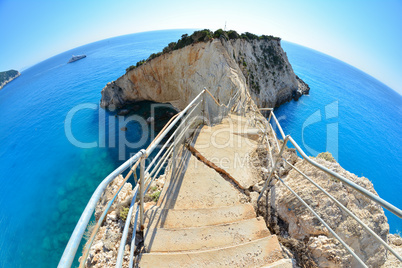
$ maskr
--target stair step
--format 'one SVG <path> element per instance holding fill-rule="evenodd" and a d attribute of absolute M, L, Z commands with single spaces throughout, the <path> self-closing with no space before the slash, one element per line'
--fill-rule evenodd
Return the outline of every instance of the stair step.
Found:
<path fill-rule="evenodd" d="M 259 181 L 259 177 L 254 174 L 254 167 L 250 161 L 250 157 L 258 145 L 257 138 L 258 140 L 258 130 L 250 127 L 240 129 L 231 124 L 225 124 L 224 123 L 212 127 L 204 126 L 201 130 L 195 142 L 194 147 L 199 153 L 209 161 L 213 163 L 218 167 L 224 170 L 229 174 L 241 185 L 243 189 L 247 189 Z M 248 132 L 252 136 L 254 131 L 254 139 L 250 139 Z"/>
<path fill-rule="evenodd" d="M 149 228 L 179 228 L 196 227 L 216 225 L 234 222 L 249 219 L 257 217 L 256 216 L 253 206 L 249 203 L 231 206 L 215 208 L 187 209 L 162 209 L 156 206 L 146 211 L 145 216 Z"/>
<path fill-rule="evenodd" d="M 188 228 L 176 229 L 153 228 L 144 230 L 145 241 L 144 242 L 146 252 L 166 252 L 183 251 L 202 250 L 220 247 L 226 247 L 232 245 L 236 245 L 262 238 L 270 235 L 270 233 L 266 227 L 265 222 L 262 218 L 254 218 L 241 221 L 218 225 Z"/>
<path fill-rule="evenodd" d="M 284 258 L 276 236 L 271 236 L 234 246 L 209 250 L 189 252 L 165 253 L 145 253 L 141 255 L 140 262 L 140 268 L 151 267 L 257 267 L 266 266 Z"/>
<path fill-rule="evenodd" d="M 186 149 L 183 149 L 183 156 L 177 164 L 178 168 L 174 168 L 169 173 L 166 181 L 158 201 L 158 206 L 165 209 L 182 209 L 207 208 L 229 206 L 241 204 L 244 195 L 240 193 L 232 183 L 224 179 L 220 174 L 197 159 Z"/>

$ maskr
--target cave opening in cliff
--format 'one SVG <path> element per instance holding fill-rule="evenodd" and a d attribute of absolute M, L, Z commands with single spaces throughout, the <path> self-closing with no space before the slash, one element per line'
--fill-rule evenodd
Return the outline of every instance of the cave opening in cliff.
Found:
<path fill-rule="evenodd" d="M 121 164 L 142 149 L 147 147 L 169 121 L 174 116 L 178 113 L 177 109 L 173 107 L 170 103 L 160 103 L 149 101 L 141 101 L 128 104 L 119 109 L 106 109 L 104 119 L 104 136 L 105 144 L 112 156 L 120 160 Z M 174 131 L 177 127 L 173 127 L 162 143 L 161 147 Z M 158 152 L 160 148 L 157 148 L 147 159 L 153 159 Z"/>

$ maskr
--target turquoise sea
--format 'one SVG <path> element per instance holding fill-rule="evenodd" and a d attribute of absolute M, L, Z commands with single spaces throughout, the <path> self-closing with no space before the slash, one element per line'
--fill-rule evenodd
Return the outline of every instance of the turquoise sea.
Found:
<path fill-rule="evenodd" d="M 89 44 L 63 53 L 46 60 L 22 72 L 21 76 L 5 87 L 0 92 L 0 267 L 55 267 L 82 211 L 99 182 L 109 173 L 123 162 L 119 157 L 125 159 L 141 148 L 128 148 L 123 156 L 119 155 L 118 144 L 119 135 L 125 135 L 130 142 L 136 142 L 144 135 L 148 135 L 148 129 L 143 129 L 137 124 L 129 124 L 126 132 L 116 129 L 109 131 L 109 127 L 115 128 L 116 117 L 98 108 L 101 89 L 109 82 L 121 76 L 127 67 L 155 52 L 161 51 L 165 45 L 180 38 L 183 33 L 191 33 L 191 30 L 170 30 L 135 34 L 112 38 Z M 333 133 L 337 126 L 338 148 L 337 157 L 342 166 L 359 176 L 364 175 L 370 179 L 381 196 L 400 207 L 402 202 L 398 195 L 402 190 L 402 183 L 398 173 L 402 168 L 401 146 L 402 142 L 402 97 L 383 84 L 364 73 L 340 61 L 307 48 L 286 42 L 281 42 L 296 73 L 311 86 L 310 96 L 304 96 L 297 102 L 292 101 L 275 110 L 285 131 L 294 137 L 308 154 L 313 155 L 318 151 L 334 150 L 330 142 L 337 140 Z M 88 149 L 78 148 L 68 140 L 65 130 L 66 116 L 73 108 L 83 104 L 87 105 L 73 116 L 71 131 L 76 139 L 86 143 L 97 142 L 97 146 Z M 395 217 L 390 217 L 391 231 L 402 230 L 402 223 Z M 149 103 L 143 103 L 136 113 L 145 118 L 149 116 Z M 72 54 L 86 54 L 87 58 L 71 64 L 66 64 Z M 317 118 L 318 113 L 322 121 L 306 120 L 311 117 Z M 114 142 L 110 140 L 111 132 L 115 135 Z"/>

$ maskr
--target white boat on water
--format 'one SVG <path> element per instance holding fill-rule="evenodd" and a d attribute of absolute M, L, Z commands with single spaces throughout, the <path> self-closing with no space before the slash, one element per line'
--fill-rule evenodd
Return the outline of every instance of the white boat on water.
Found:
<path fill-rule="evenodd" d="M 70 63 L 71 63 L 84 58 L 87 56 L 85 55 L 80 55 L 74 56 L 73 54 L 72 58 L 67 62 Z"/>

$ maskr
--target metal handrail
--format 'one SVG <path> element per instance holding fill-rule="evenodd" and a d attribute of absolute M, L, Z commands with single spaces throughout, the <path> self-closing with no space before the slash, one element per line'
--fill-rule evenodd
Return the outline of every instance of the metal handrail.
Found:
<path fill-rule="evenodd" d="M 402 218 L 402 210 L 401 210 L 378 196 L 374 194 L 362 187 L 351 181 L 319 164 L 307 156 L 304 152 L 294 140 L 290 136 L 289 140 L 300 154 L 301 154 L 303 158 L 313 165 L 330 175 L 341 181 L 356 190 L 364 195 L 373 201 L 379 204 L 400 218 Z"/>
<path fill-rule="evenodd" d="M 137 225 L 138 217 L 139 208 L 137 206 L 136 213 L 134 220 L 133 232 L 132 237 L 130 249 L 130 253 L 129 266 L 130 268 L 133 267 L 133 263 L 135 248 L 136 229 Z"/>
<path fill-rule="evenodd" d="M 284 139 L 284 143 L 282 147 L 286 145 L 287 141 L 291 142 L 292 144 L 304 159 L 314 166 L 320 169 L 326 173 L 332 176 L 358 191 L 373 201 L 379 204 L 397 216 L 402 218 L 402 210 L 401 210 L 378 196 L 372 193 L 364 188 L 336 173 L 321 165 L 307 156 L 297 143 L 290 135 L 286 136 L 285 135 L 273 111 L 271 109 L 272 117 L 274 119 L 282 136 Z M 283 149 L 279 154 L 278 159 L 282 158 Z M 267 189 L 265 187 L 263 190 Z M 288 139 L 285 138 L 288 137 Z"/>
<path fill-rule="evenodd" d="M 123 261 L 123 256 L 125 247 L 125 243 L 127 239 L 129 228 L 134 207 L 135 204 L 138 191 L 138 185 L 136 185 L 136 186 L 133 191 L 134 191 L 134 193 L 127 216 L 125 224 L 123 231 L 118 253 L 116 262 L 116 266 L 121 266 Z"/>
<path fill-rule="evenodd" d="M 165 130 L 159 137 L 157 137 L 153 143 L 153 145 L 147 148 L 146 151 L 146 156 L 149 156 L 153 151 L 156 147 L 163 139 L 169 132 L 173 127 L 184 115 L 192 106 L 192 105 L 196 103 L 207 90 L 205 89 L 201 91 L 192 101 L 181 113 L 181 115 L 176 118 Z"/>
<path fill-rule="evenodd" d="M 146 149 L 146 154 L 141 158 L 139 188 L 140 202 L 139 207 L 140 221 L 139 219 L 140 230 L 143 230 L 144 218 L 144 196 L 147 191 L 166 161 L 168 160 L 169 156 L 173 155 L 174 158 L 175 149 L 174 148 L 179 145 L 179 142 L 194 122 L 196 118 L 186 127 L 182 128 L 180 133 L 176 133 L 179 131 L 181 125 L 185 123 L 190 116 L 196 109 L 200 103 L 200 97 L 207 94 L 212 97 L 212 98 L 217 105 L 226 112 L 229 112 L 230 107 L 230 103 L 233 99 L 238 97 L 239 91 L 229 100 L 228 105 L 220 104 L 208 90 L 205 88 L 181 113 L 183 113 L 171 123 L 163 132 L 163 133 L 156 138 L 151 146 Z M 145 160 L 152 152 L 163 138 L 167 135 L 171 129 L 183 116 L 187 112 L 188 112 L 186 116 L 178 127 L 161 149 L 145 171 Z M 120 245 L 118 259 L 115 266 L 118 268 L 122 266 L 124 248 L 122 248 L 125 244 L 127 237 L 123 235 Z M 133 264 L 133 256 L 134 252 L 133 248 L 135 243 L 135 229 L 134 227 L 132 242 L 131 240 L 130 261 L 130 268 Z M 166 147 L 168 143 L 173 137 L 176 137 L 175 141 L 167 149 Z M 123 229 L 123 234 L 128 231 L 129 224 L 126 223 L 124 231 Z M 150 169 L 153 164 L 153 170 L 149 173 L 147 173 Z M 162 157 L 160 157 L 161 154 L 164 149 L 166 150 Z M 155 163 L 158 156 L 160 158 L 156 164 Z M 126 219 L 125 221 L 131 220 L 131 217 Z M 147 182 L 147 186 L 144 190 L 145 184 Z M 193 110 L 189 111 L 192 106 Z"/>
<path fill-rule="evenodd" d="M 139 223 L 140 227 L 139 229 L 143 231 L 144 217 L 144 196 L 147 191 L 166 161 L 168 160 L 169 156 L 174 155 L 175 150 L 173 149 L 180 143 L 178 143 L 187 132 L 191 125 L 194 123 L 195 119 L 186 127 L 182 128 L 180 133 L 176 133 L 179 131 L 181 125 L 184 124 L 200 103 L 199 100 L 202 94 L 211 96 L 212 98 L 218 106 L 228 112 L 230 108 L 229 106 L 232 99 L 229 101 L 228 105 L 220 104 L 205 87 L 204 90 L 182 111 L 182 115 L 188 111 L 189 111 L 192 106 L 194 108 L 189 112 L 187 114 L 180 125 L 171 136 L 145 171 L 145 159 L 153 150 L 158 144 L 167 134 L 170 130 L 182 116 L 175 119 L 164 131 L 161 135 L 157 137 L 153 143 L 153 145 L 146 149 L 147 153 L 142 157 L 141 161 L 140 180 L 139 179 L 140 187 L 139 193 L 140 197 L 140 203 L 139 207 L 140 219 Z M 124 248 L 119 248 L 119 252 L 118 259 L 116 263 L 117 268 L 121 267 L 124 253 Z M 135 237 L 133 231 L 133 237 L 131 242 L 132 246 L 130 253 L 130 268 L 133 264 L 133 256 L 134 252 L 133 247 L 135 243 Z M 166 149 L 166 146 L 173 137 L 176 137 L 175 141 Z M 122 235 L 121 246 L 125 244 L 127 237 Z M 156 160 L 165 148 L 166 150 L 162 157 L 161 157 L 155 165 Z M 153 170 L 149 173 L 147 173 L 150 169 L 153 164 Z M 123 233 L 128 232 L 125 227 Z M 233 98 L 238 96 L 238 92 L 237 92 Z M 147 182 L 147 186 L 144 190 L 145 184 Z M 130 219 L 126 219 L 131 221 L 131 216 Z M 125 226 L 128 226 L 127 222 Z"/>
<path fill-rule="evenodd" d="M 280 124 L 279 123 L 279 122 L 275 115 L 273 111 L 271 111 L 272 115 L 272 117 L 274 120 L 278 128 L 283 139 L 285 138 L 285 135 L 283 130 Z"/>
<path fill-rule="evenodd" d="M 138 193 L 140 201 L 136 211 L 135 229 L 138 216 L 139 213 L 140 218 L 139 222 L 140 230 L 143 228 L 144 218 L 144 196 L 153 180 L 159 172 L 166 161 L 174 153 L 173 146 L 179 145 L 175 142 L 166 151 L 163 156 L 155 166 L 151 174 L 147 172 L 166 147 L 167 143 L 176 135 L 177 129 L 154 159 L 149 167 L 145 171 L 145 159 L 150 155 L 166 136 L 175 125 L 181 120 L 185 122 L 198 106 L 205 99 L 205 95 L 208 94 L 220 108 L 222 112 L 222 118 L 224 113 L 228 113 L 231 108 L 230 105 L 232 101 L 240 96 L 239 90 L 229 101 L 228 105 L 220 104 L 208 90 L 205 88 L 186 106 L 187 107 L 171 120 L 145 150 L 143 149 L 128 160 L 104 179 L 93 194 L 73 232 L 58 265 L 60 268 L 70 267 L 74 259 L 81 240 L 95 209 L 96 205 L 109 183 L 131 166 L 131 170 L 127 175 L 123 182 L 127 181 L 130 175 L 135 173 L 136 168 L 140 165 L 140 178 L 134 190 L 134 196 L 131 203 L 128 217 L 127 217 L 120 245 L 116 267 L 121 267 L 124 253 L 124 245 L 127 238 L 128 230 L 133 212 L 133 209 Z M 79 265 L 83 268 L 91 246 L 95 236 L 102 222 L 108 211 L 124 184 L 124 182 L 109 202 L 107 207 L 103 212 L 94 229 L 85 247 L 85 252 Z M 180 136 L 182 137 L 189 128 L 189 127 L 183 129 Z M 135 230 L 134 231 L 132 241 L 132 247 L 135 242 Z M 130 255 L 131 265 L 134 257 Z M 145 189 L 145 181 L 149 182 Z M 130 253 L 133 254 L 133 247 Z M 192 111 L 188 112 L 192 107 Z M 155 176 L 151 177 L 155 172 Z M 193 124 L 195 120 L 190 123 Z"/>
<path fill-rule="evenodd" d="M 279 180 L 280 180 L 291 193 L 296 196 L 297 199 L 314 215 L 330 232 L 352 255 L 363 267 L 367 267 L 365 264 L 354 252 L 332 229 L 307 203 L 283 181 L 280 177 L 276 176 L 275 177 Z"/>
<path fill-rule="evenodd" d="M 402 261 L 402 257 L 398 255 L 398 253 L 393 249 L 382 239 L 372 230 L 362 221 L 352 212 L 343 205 L 335 198 L 310 178 L 296 167 L 290 163 L 284 158 L 282 158 L 285 162 L 310 182 L 317 188 L 326 195 L 344 211 L 350 216 L 353 218 L 367 231 L 379 242 L 384 246 L 392 253 L 401 261 Z"/>
<path fill-rule="evenodd" d="M 81 216 L 71 236 L 60 260 L 58 267 L 62 268 L 66 267 L 71 267 L 75 256 L 85 231 L 92 216 L 96 206 L 101 196 L 110 182 L 114 180 L 114 179 L 128 168 L 134 164 L 146 151 L 142 150 L 136 154 L 107 176 L 99 185 L 93 194 Z"/>
<path fill-rule="evenodd" d="M 206 90 L 202 90 L 197 96 L 181 113 L 169 126 L 164 132 L 162 136 L 161 134 L 149 149 L 148 147 L 147 150 L 142 150 L 136 154 L 107 176 L 99 185 L 92 196 L 80 218 L 71 236 L 67 245 L 59 262 L 58 267 L 62 268 L 71 266 L 85 231 L 92 216 L 96 206 L 101 196 L 110 182 L 139 160 L 151 154 L 156 147 L 163 139 L 171 129 L 183 116 L 186 112 L 200 97 Z M 117 192 L 113 200 L 115 199 L 118 193 Z"/>
<path fill-rule="evenodd" d="M 145 160 L 154 150 L 173 127 L 184 115 L 201 97 L 207 90 L 205 87 L 190 103 L 181 113 L 180 115 L 176 117 L 174 121 L 164 130 L 164 132 L 157 137 L 146 150 L 146 152 L 142 157 L 140 167 L 140 175 L 141 173 L 140 180 L 140 228 L 144 227 L 143 226 L 144 220 L 144 185 L 144 176 Z"/>
<path fill-rule="evenodd" d="M 58 267 L 70 267 L 73 261 L 84 232 L 94 211 L 95 207 L 106 188 L 109 183 L 129 167 L 136 163 L 127 176 L 126 175 L 125 182 L 132 172 L 135 176 L 135 170 L 140 163 L 140 178 L 135 188 L 128 215 L 125 223 L 116 263 L 116 267 L 121 267 L 123 261 L 124 249 L 134 208 L 138 193 L 140 201 L 136 209 L 133 233 L 130 251 L 130 268 L 133 264 L 133 258 L 138 215 L 140 213 L 139 228 L 142 231 L 144 222 L 144 196 L 145 194 L 165 163 L 171 156 L 175 154 L 175 147 L 189 128 L 192 123 L 187 127 L 183 128 L 179 134 L 177 134 L 180 128 L 195 110 L 201 102 L 201 96 L 203 103 L 207 94 L 211 97 L 221 110 L 219 114 L 223 116 L 235 107 L 241 106 L 243 113 L 248 112 L 245 110 L 254 111 L 253 121 L 257 121 L 256 114 L 256 106 L 248 102 L 251 98 L 250 96 L 241 102 L 236 101 L 231 108 L 231 102 L 240 97 L 240 91 L 237 91 L 235 95 L 229 100 L 228 105 L 220 104 L 205 87 L 190 103 L 187 107 L 171 120 L 146 149 L 139 152 L 128 160 L 104 179 L 93 194 L 76 226 L 59 263 Z M 362 261 L 353 251 L 304 200 L 285 183 L 275 172 L 278 166 L 279 160 L 283 159 L 288 164 L 322 191 L 332 200 L 352 217 L 389 250 L 402 262 L 402 259 L 392 248 L 351 212 L 332 196 L 285 159 L 282 155 L 287 147 L 287 142 L 291 142 L 302 157 L 312 165 L 341 181 L 350 187 L 358 191 L 371 200 L 379 204 L 399 217 L 402 217 L 402 211 L 374 194 L 353 182 L 328 169 L 309 158 L 291 136 L 285 134 L 274 113 L 272 108 L 257 108 L 259 110 L 266 110 L 270 111 L 268 122 L 265 130 L 260 128 L 264 132 L 263 141 L 266 137 L 270 152 L 272 167 L 269 176 L 265 182 L 257 201 L 258 202 L 269 185 L 273 178 L 280 180 L 322 223 L 334 236 L 356 259 L 361 264 L 366 267 Z M 158 153 L 146 170 L 145 168 L 145 160 L 154 150 L 166 136 L 170 131 L 181 119 L 182 121 L 179 127 L 174 132 Z M 269 144 L 268 132 L 270 128 L 274 136 L 278 152 L 276 159 L 273 159 Z M 123 185 L 117 191 L 100 218 L 97 224 L 98 229 L 113 202 L 116 198 Z M 284 141 L 281 147 L 280 147 L 274 130 L 270 121 L 272 117 Z M 85 264 L 88 253 L 97 230 L 95 229 L 87 245 L 87 250 L 81 261 L 81 265 Z M 178 138 L 167 148 L 165 148 L 173 137 Z M 148 173 L 152 165 L 153 167 L 152 173 Z M 160 157 L 163 150 L 166 150 L 162 157 Z"/>
<path fill-rule="evenodd" d="M 272 109 L 263 109 L 258 110 L 269 110 L 270 114 L 269 119 L 273 118 L 284 140 L 281 148 L 280 148 L 276 134 L 269 120 L 268 119 L 266 130 L 263 136 L 268 136 L 267 128 L 270 128 L 272 132 L 278 148 L 279 153 L 272 166 L 271 172 L 270 173 L 257 200 L 257 204 L 274 176 L 283 183 L 299 200 L 305 206 L 315 215 L 343 246 L 352 254 L 359 263 L 366 267 L 364 263 L 361 260 L 339 237 L 319 216 L 307 203 L 303 200 L 280 178 L 276 175 L 273 174 L 277 168 L 278 163 L 280 159 L 283 159 L 289 166 L 293 168 L 325 194 L 343 210 L 353 218 L 377 240 L 389 250 L 392 254 L 396 256 L 398 260 L 402 261 L 402 257 L 398 255 L 396 251 L 394 250 L 373 231 L 356 216 L 331 195 L 302 172 L 286 160 L 282 155 L 287 145 L 288 140 L 294 146 L 296 150 L 307 162 L 328 174 L 334 177 L 348 186 L 354 189 L 378 204 L 387 209 L 398 217 L 402 218 L 402 211 L 396 207 L 374 194 L 353 182 L 319 164 L 306 155 L 300 147 L 289 134 L 286 137 Z M 266 140 L 269 147 L 269 142 L 267 138 Z"/>
<path fill-rule="evenodd" d="M 259 202 L 264 192 L 267 188 L 273 176 L 279 162 L 278 160 L 282 155 L 286 147 L 286 143 L 290 137 L 289 135 L 285 137 L 284 142 L 279 153 L 279 154 L 278 158 L 274 161 L 274 164 L 268 177 L 264 184 L 264 185 L 259 196 L 257 200 L 257 204 Z"/>

